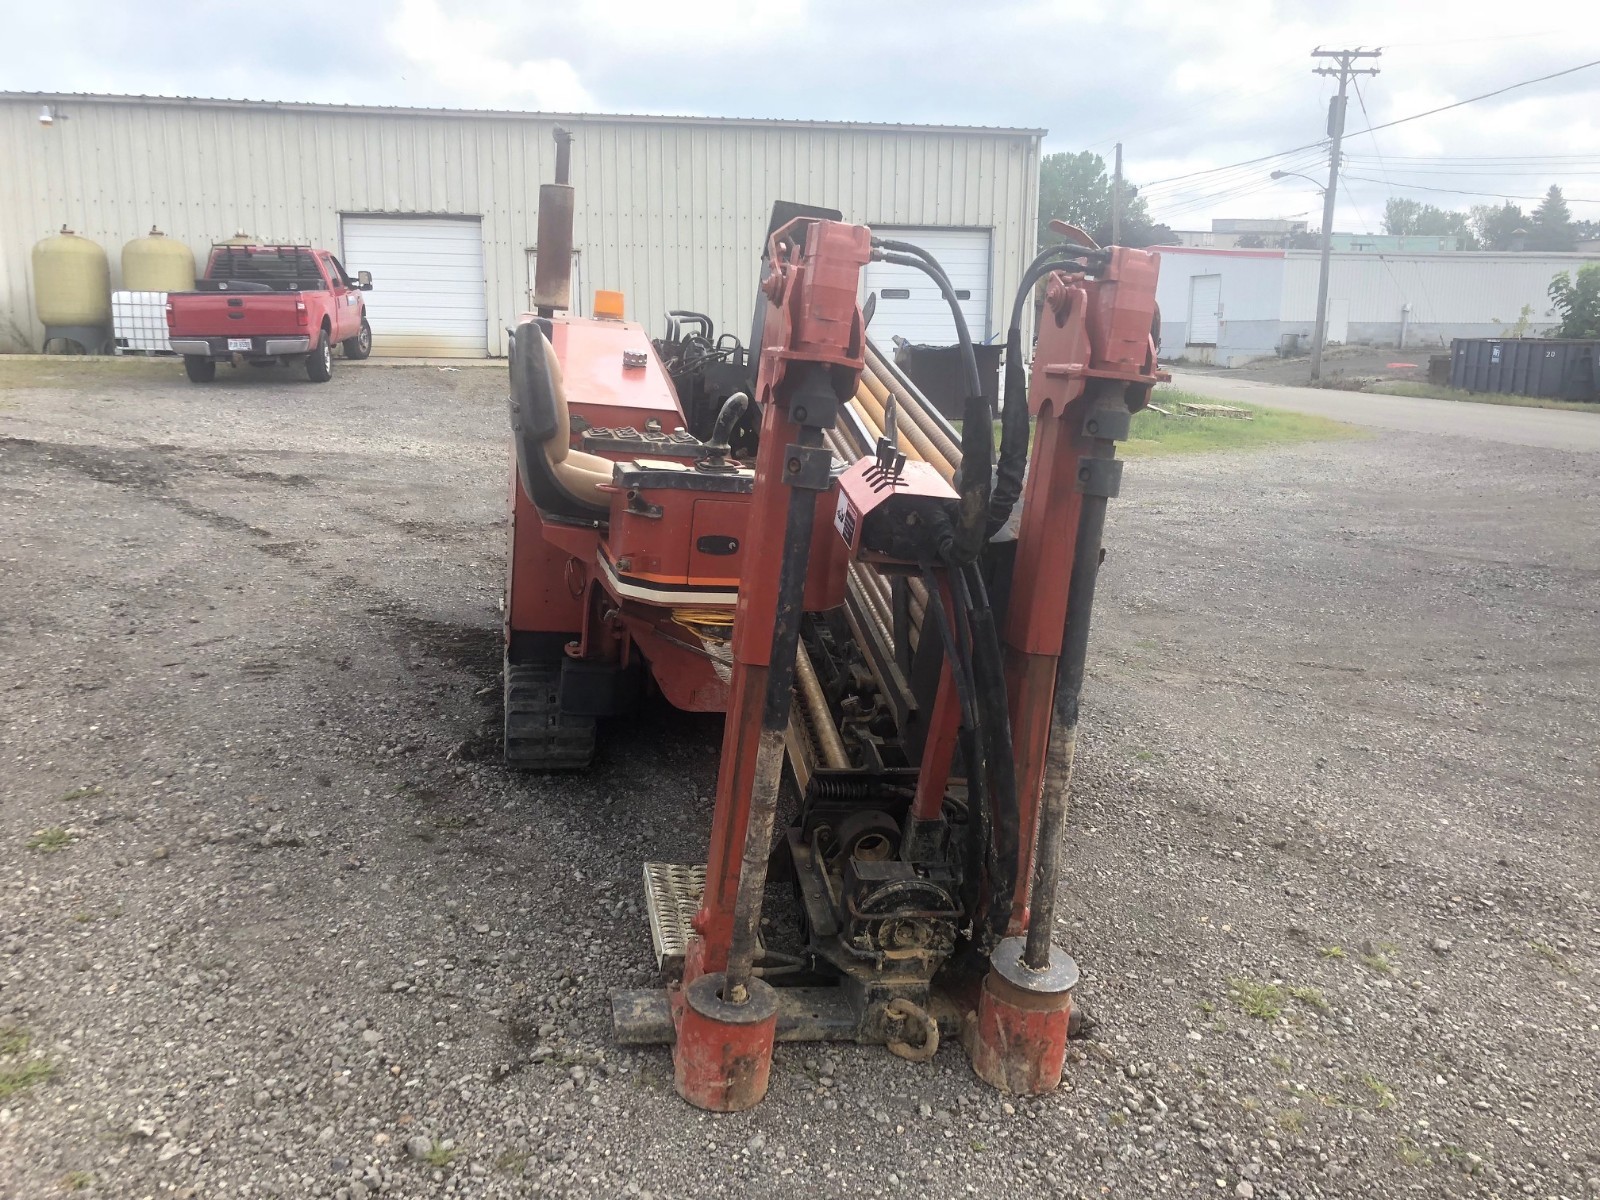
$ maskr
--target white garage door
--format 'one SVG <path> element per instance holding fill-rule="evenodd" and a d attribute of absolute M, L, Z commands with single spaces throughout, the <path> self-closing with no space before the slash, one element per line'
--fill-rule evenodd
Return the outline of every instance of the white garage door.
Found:
<path fill-rule="evenodd" d="M 1217 345 L 1220 327 L 1221 297 L 1221 274 L 1193 276 L 1190 281 L 1190 298 L 1186 342 L 1192 345 Z"/>
<path fill-rule="evenodd" d="M 872 261 L 864 270 L 864 290 L 877 293 L 876 309 L 869 329 L 875 342 L 886 348 L 895 334 L 917 344 L 950 345 L 957 340 L 949 306 L 931 280 L 923 272 L 907 267 Z M 982 341 L 990 334 L 990 304 L 991 234 L 989 230 L 873 227 L 874 235 L 905 241 L 922 247 L 937 259 L 951 281 L 974 341 Z"/>
<path fill-rule="evenodd" d="M 487 355 L 486 282 L 480 221 L 476 218 L 416 218 L 343 216 L 343 263 L 351 275 L 366 269 L 373 276 L 373 290 L 365 295 L 373 335 L 373 353 L 380 356 L 483 357 Z"/>

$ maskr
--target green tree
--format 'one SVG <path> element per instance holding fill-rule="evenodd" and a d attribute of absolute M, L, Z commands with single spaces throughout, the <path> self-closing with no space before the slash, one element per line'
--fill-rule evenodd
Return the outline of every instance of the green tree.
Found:
<path fill-rule="evenodd" d="M 1518 243 L 1528 233 L 1528 220 L 1519 207 L 1507 201 L 1502 205 L 1485 205 L 1473 206 L 1470 212 L 1469 223 L 1482 249 L 1493 251 L 1504 251 L 1519 248 Z"/>
<path fill-rule="evenodd" d="M 1476 240 L 1469 225 L 1469 214 L 1399 197 L 1391 197 L 1386 203 L 1383 221 L 1384 232 L 1393 235 L 1451 236 L 1464 239 L 1463 248 L 1476 248 Z"/>
<path fill-rule="evenodd" d="M 1585 339 L 1600 338 L 1600 263 L 1590 263 L 1579 268 L 1575 281 L 1566 270 L 1558 273 L 1549 286 L 1548 293 L 1554 302 L 1556 311 L 1562 316 L 1562 323 L 1550 336 L 1560 338 Z"/>
<path fill-rule="evenodd" d="M 1574 229 L 1570 211 L 1558 185 L 1552 184 L 1543 200 L 1532 215 L 1528 243 L 1529 249 L 1547 252 L 1566 252 L 1576 249 L 1577 234 Z"/>
<path fill-rule="evenodd" d="M 1111 238 L 1112 182 L 1102 157 L 1087 151 L 1075 153 L 1059 152 L 1045 156 L 1041 162 L 1039 208 L 1039 237 L 1041 246 L 1064 239 L 1049 230 L 1049 221 L 1058 218 L 1084 230 L 1100 244 L 1108 244 Z M 1171 228 L 1151 221 L 1146 201 L 1138 195 L 1138 188 L 1124 181 L 1122 192 L 1121 243 L 1127 246 L 1142 246 L 1169 243 L 1174 239 Z"/>

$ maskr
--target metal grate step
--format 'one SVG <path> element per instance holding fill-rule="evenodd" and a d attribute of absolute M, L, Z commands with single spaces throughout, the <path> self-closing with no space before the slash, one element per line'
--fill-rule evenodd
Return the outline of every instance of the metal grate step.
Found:
<path fill-rule="evenodd" d="M 681 969 L 687 950 L 692 920 L 699 907 L 705 886 L 706 870 L 705 866 L 655 862 L 645 862 L 643 869 L 646 903 L 657 966 L 664 971 Z"/>

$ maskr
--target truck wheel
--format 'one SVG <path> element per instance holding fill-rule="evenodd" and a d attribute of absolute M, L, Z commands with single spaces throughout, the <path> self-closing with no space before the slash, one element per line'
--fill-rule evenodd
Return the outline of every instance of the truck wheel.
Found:
<path fill-rule="evenodd" d="M 344 357 L 351 360 L 363 360 L 368 358 L 371 352 L 371 346 L 372 336 L 370 327 L 367 321 L 363 319 L 359 333 L 354 337 L 345 340 L 342 344 Z"/>
<path fill-rule="evenodd" d="M 208 383 L 214 381 L 217 367 L 214 360 L 199 355 L 184 355 L 185 372 L 189 380 L 196 383 Z"/>
<path fill-rule="evenodd" d="M 333 363 L 331 340 L 327 328 L 323 327 L 319 335 L 318 344 L 304 361 L 307 378 L 314 382 L 326 382 L 331 378 Z"/>

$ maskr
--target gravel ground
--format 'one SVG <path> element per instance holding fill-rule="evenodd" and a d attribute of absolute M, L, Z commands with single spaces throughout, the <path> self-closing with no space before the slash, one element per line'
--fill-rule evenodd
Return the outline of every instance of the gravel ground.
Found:
<path fill-rule="evenodd" d="M 1079 995 L 1099 1021 L 1051 1097 L 1011 1100 L 977 1084 L 957 1047 L 918 1067 L 875 1048 L 780 1046 L 769 1100 L 753 1113 L 711 1118 L 675 1098 L 668 1051 L 611 1044 L 605 991 L 654 978 L 637 874 L 643 858 L 698 861 L 707 832 L 717 724 L 650 711 L 581 779 L 510 778 L 494 761 L 505 460 L 501 371 L 340 367 L 325 387 L 256 371 L 194 388 L 172 366 L 0 363 L 0 1196 L 32 1199 L 74 1191 L 112 1197 L 753 1196 L 1589 1196 L 1600 1194 L 1597 805 L 1600 795 L 1600 502 L 1593 457 L 1413 435 L 1132 465 L 1114 510 L 1087 702 L 1061 934 L 1086 971 Z"/>

